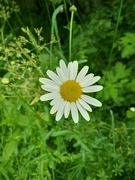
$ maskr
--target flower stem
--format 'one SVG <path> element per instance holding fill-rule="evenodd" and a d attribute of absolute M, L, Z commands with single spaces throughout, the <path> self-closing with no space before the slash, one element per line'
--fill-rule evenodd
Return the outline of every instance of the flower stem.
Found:
<path fill-rule="evenodd" d="M 69 41 L 69 61 L 73 60 L 72 59 L 72 34 L 73 24 L 74 12 L 78 10 L 77 9 L 74 5 L 70 7 L 71 14 L 70 27 Z"/>
<path fill-rule="evenodd" d="M 109 70 L 110 66 L 112 59 L 112 55 L 114 48 L 114 44 L 116 39 L 118 28 L 120 21 L 121 14 L 123 5 L 123 0 L 121 0 L 120 3 L 120 5 L 118 15 L 116 24 L 114 32 L 113 40 L 111 49 L 109 57 L 109 60 L 108 68 Z"/>

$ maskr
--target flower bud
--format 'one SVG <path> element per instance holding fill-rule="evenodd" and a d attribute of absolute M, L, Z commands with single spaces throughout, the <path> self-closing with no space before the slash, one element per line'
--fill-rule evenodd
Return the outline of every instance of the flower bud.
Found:
<path fill-rule="evenodd" d="M 69 10 L 72 12 L 72 11 L 75 12 L 77 11 L 77 8 L 73 5 L 72 5 Z"/>

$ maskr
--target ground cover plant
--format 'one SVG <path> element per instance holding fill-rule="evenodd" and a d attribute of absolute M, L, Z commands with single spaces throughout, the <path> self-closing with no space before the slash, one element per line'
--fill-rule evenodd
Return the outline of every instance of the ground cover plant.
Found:
<path fill-rule="evenodd" d="M 133 0 L 127 1 L 92 0 L 88 1 L 52 0 L 42 0 L 38 1 L 30 0 L 20 1 L 4 0 L 0 2 L 0 140 L 0 179 L 5 180 L 91 180 L 133 180 L 135 176 L 135 70 L 135 3 Z M 61 58 L 67 64 L 74 61 L 79 62 L 79 71 L 85 66 L 89 67 L 88 72 L 101 77 L 98 83 L 98 88 L 103 87 L 102 91 L 90 93 L 90 96 L 97 99 L 102 103 L 101 107 L 92 107 L 93 111 L 88 113 L 90 117 L 90 121 L 86 121 L 84 117 L 79 112 L 79 120 L 76 124 L 72 115 L 67 118 L 62 117 L 59 121 L 56 121 L 56 114 L 50 114 L 51 105 L 49 101 L 42 101 L 40 100 L 45 91 L 41 89 L 41 84 L 38 78 L 48 78 L 46 71 L 50 70 L 56 73 L 56 69 L 59 65 Z"/>

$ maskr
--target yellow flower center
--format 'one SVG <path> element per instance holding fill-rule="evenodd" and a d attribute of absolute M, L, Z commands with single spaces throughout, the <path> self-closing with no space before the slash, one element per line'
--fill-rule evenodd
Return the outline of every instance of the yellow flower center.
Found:
<path fill-rule="evenodd" d="M 72 102 L 74 102 L 79 99 L 82 93 L 82 89 L 79 83 L 74 80 L 69 80 L 65 82 L 61 85 L 60 89 L 60 93 L 64 100 Z"/>

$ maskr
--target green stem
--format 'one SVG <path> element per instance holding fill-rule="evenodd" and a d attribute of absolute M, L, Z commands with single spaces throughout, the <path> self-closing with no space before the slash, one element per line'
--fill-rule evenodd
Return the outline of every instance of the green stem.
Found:
<path fill-rule="evenodd" d="M 117 21 L 116 26 L 114 32 L 113 40 L 112 45 L 111 52 L 110 50 L 109 60 L 108 69 L 109 69 L 112 57 L 112 55 L 114 48 L 114 44 L 116 37 L 117 33 L 120 20 L 121 13 L 123 4 L 123 0 L 121 0 L 120 4 L 120 8 L 119 9 Z"/>
<path fill-rule="evenodd" d="M 1 32 L 2 45 L 5 47 L 5 43 L 4 32 L 5 25 L 5 21 L 4 21 L 2 26 L 0 30 Z"/>
<path fill-rule="evenodd" d="M 73 60 L 72 59 L 72 33 L 73 25 L 74 11 L 72 11 L 71 14 L 70 28 L 69 41 L 69 61 Z"/>
<path fill-rule="evenodd" d="M 69 61 L 73 60 L 72 59 L 72 36 L 73 24 L 74 12 L 78 11 L 77 10 L 77 9 L 73 4 L 70 8 L 71 14 L 70 27 L 69 41 Z"/>
<path fill-rule="evenodd" d="M 115 137 L 115 125 L 113 111 L 111 109 L 110 111 L 112 123 L 112 133 L 113 143 L 114 149 L 115 151 L 115 146 L 116 142 Z"/>

